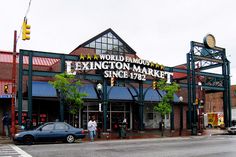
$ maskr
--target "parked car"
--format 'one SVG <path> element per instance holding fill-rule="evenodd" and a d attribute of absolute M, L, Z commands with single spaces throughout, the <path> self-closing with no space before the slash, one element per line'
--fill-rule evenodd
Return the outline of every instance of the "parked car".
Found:
<path fill-rule="evenodd" d="M 228 133 L 231 134 L 236 134 L 236 125 L 228 128 Z"/>
<path fill-rule="evenodd" d="M 49 122 L 40 126 L 34 130 L 20 132 L 16 134 L 15 135 L 13 139 L 16 142 L 18 142 L 26 144 L 32 144 L 36 142 L 47 142 L 60 141 L 64 141 L 69 143 L 73 143 L 76 139 L 83 139 L 85 136 L 84 130 L 81 128 L 76 128 L 64 122 Z"/>

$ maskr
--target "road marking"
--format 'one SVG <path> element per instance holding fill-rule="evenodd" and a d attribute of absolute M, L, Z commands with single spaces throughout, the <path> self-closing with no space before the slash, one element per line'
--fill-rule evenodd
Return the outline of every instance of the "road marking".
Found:
<path fill-rule="evenodd" d="M 14 145 L 8 145 L 20 154 L 20 156 L 18 157 L 32 157 L 32 156 L 24 151 L 18 147 Z"/>

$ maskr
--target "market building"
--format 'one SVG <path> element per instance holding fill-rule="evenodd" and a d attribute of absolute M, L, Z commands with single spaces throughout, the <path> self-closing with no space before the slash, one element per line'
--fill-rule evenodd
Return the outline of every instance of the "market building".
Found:
<path fill-rule="evenodd" d="M 166 79 L 168 83 L 175 81 L 181 85 L 181 91 L 174 96 L 172 107 L 172 114 L 165 116 L 165 126 L 173 130 L 181 128 L 182 129 L 191 128 L 192 123 L 196 123 L 195 112 L 198 111 L 194 107 L 195 99 L 199 98 L 203 99 L 203 94 L 197 94 L 196 89 L 201 85 L 195 85 L 195 78 L 202 79 L 200 76 L 222 78 L 229 75 L 229 71 L 224 74 L 225 76 L 209 73 L 198 73 L 189 68 L 189 62 L 183 66 L 171 67 L 167 67 L 158 63 L 139 58 L 135 51 L 110 28 L 80 45 L 67 55 L 65 54 L 52 53 L 28 50 L 21 50 L 17 57 L 17 87 L 18 91 L 17 95 L 16 112 L 16 124 L 23 124 L 27 116 L 33 121 L 33 125 L 37 126 L 44 122 L 57 120 L 66 121 L 78 127 L 82 127 L 86 129 L 89 118 L 93 115 L 101 126 L 104 131 L 115 131 L 115 124 L 126 117 L 128 124 L 128 129 L 132 130 L 159 129 L 159 123 L 161 120 L 160 114 L 153 110 L 153 105 L 160 102 L 165 92 L 157 89 L 153 89 L 153 82 L 162 79 Z M 65 72 L 76 75 L 76 77 L 82 81 L 83 86 L 77 89 L 88 94 L 84 99 L 84 107 L 79 111 L 79 115 L 73 116 L 68 113 L 68 109 L 59 96 L 59 93 L 48 82 L 57 74 Z M 0 81 L 2 89 L 7 83 L 9 88 L 8 92 L 1 93 L 1 117 L 6 112 L 10 112 L 11 100 L 11 73 L 8 73 L 12 67 L 12 57 L 10 52 L 1 52 L 0 66 L 3 71 L 0 76 Z M 205 89 L 224 91 L 229 91 L 224 87 L 204 84 L 200 86 Z M 225 98 L 227 105 L 224 110 L 228 124 L 230 113 L 230 100 Z M 198 61 L 208 56 L 206 51 L 203 58 L 198 57 Z M 204 44 L 192 45 L 204 48 Z M 225 51 L 216 46 L 218 52 Z M 211 62 L 214 61 L 218 63 L 218 60 L 211 58 Z M 227 76 L 227 88 L 230 80 Z M 183 97 L 183 103 L 178 97 Z M 192 79 L 188 78 L 191 73 Z M 195 59 L 188 59 L 193 62 Z M 228 93 L 223 94 L 225 97 Z"/>

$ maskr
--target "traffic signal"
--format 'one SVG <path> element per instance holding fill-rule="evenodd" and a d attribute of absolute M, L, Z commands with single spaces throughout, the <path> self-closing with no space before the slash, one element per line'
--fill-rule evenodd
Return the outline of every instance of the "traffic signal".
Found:
<path fill-rule="evenodd" d="M 199 101 L 197 97 L 195 100 L 196 105 L 198 105 Z"/>
<path fill-rule="evenodd" d="M 7 94 L 8 92 L 8 85 L 4 85 L 4 93 Z"/>
<path fill-rule="evenodd" d="M 110 81 L 112 87 L 113 86 L 115 85 L 115 77 L 111 77 L 111 83 Z"/>
<path fill-rule="evenodd" d="M 24 19 L 22 27 L 22 40 L 30 40 L 30 30 L 31 26 L 27 24 L 27 20 L 25 19 Z"/>
<path fill-rule="evenodd" d="M 152 84 L 153 89 L 155 90 L 157 87 L 157 81 L 153 81 Z"/>

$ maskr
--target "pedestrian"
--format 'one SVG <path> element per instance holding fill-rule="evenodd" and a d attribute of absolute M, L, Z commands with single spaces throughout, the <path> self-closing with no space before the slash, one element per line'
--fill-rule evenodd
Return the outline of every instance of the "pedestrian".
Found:
<path fill-rule="evenodd" d="M 2 119 L 5 133 L 6 137 L 9 137 L 9 128 L 10 120 L 7 112 L 3 117 Z"/>
<path fill-rule="evenodd" d="M 97 124 L 94 117 L 91 117 L 93 118 L 89 120 L 88 125 L 89 134 L 91 142 L 95 141 L 94 140 L 94 138 L 96 135 Z"/>
<path fill-rule="evenodd" d="M 31 130 L 33 125 L 32 126 L 32 122 L 30 118 L 28 116 L 25 123 L 25 130 Z"/>
<path fill-rule="evenodd" d="M 127 121 L 126 116 L 125 118 L 124 116 L 123 123 L 125 123 L 126 125 Z"/>

